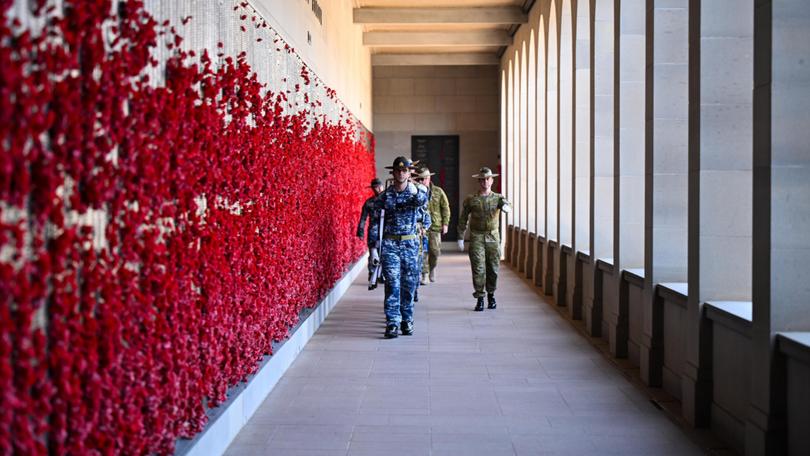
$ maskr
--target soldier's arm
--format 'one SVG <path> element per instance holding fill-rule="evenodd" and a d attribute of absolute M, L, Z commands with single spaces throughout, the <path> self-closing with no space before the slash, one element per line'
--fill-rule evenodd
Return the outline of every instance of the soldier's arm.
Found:
<path fill-rule="evenodd" d="M 442 192 L 440 200 L 440 209 L 442 220 L 442 225 L 449 225 L 451 217 L 451 213 L 448 199 L 446 193 Z"/>
<path fill-rule="evenodd" d="M 499 202 L 498 207 L 502 212 L 506 213 L 510 213 L 511 211 L 511 205 L 507 199 L 503 196 L 501 195 Z"/>
<path fill-rule="evenodd" d="M 425 187 L 421 185 L 417 186 L 409 187 L 408 191 L 414 193 L 408 193 L 405 200 L 397 206 L 406 207 L 417 207 L 425 206 L 428 200 L 427 191 Z M 407 184 L 410 186 L 415 184 Z"/>
<path fill-rule="evenodd" d="M 469 207 L 469 197 L 464 200 L 462 212 L 459 218 L 457 232 L 458 230 L 458 238 L 462 240 L 465 233 L 470 212 Z"/>

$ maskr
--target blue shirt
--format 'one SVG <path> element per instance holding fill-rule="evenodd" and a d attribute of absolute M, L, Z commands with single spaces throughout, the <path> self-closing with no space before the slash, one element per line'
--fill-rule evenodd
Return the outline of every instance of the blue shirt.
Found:
<path fill-rule="evenodd" d="M 420 208 L 426 204 L 428 200 L 428 195 L 426 190 L 417 188 L 413 183 L 408 183 L 407 187 L 401 192 L 397 192 L 394 186 L 390 186 L 375 199 L 375 207 L 385 210 L 384 231 L 384 235 L 411 235 L 416 234 L 416 223 L 421 220 L 423 214 Z"/>

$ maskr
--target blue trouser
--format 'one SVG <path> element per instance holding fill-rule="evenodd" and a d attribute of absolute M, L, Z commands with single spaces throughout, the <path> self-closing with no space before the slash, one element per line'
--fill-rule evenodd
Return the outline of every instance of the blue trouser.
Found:
<path fill-rule="evenodd" d="M 419 249 L 419 239 L 403 240 L 397 240 L 383 239 L 381 259 L 383 273 L 385 280 L 385 294 L 384 309 L 387 323 L 399 324 L 402 320 L 413 322 L 413 300 L 420 273 L 418 257 Z"/>

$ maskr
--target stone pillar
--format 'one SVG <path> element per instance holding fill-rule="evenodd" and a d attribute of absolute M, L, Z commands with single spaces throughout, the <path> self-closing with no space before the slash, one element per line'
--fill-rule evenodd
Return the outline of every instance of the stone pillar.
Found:
<path fill-rule="evenodd" d="M 810 313 L 807 308 L 810 297 L 810 269 L 806 266 L 810 248 L 810 157 L 808 150 L 810 135 L 807 119 L 810 102 L 810 3 L 803 0 L 756 0 L 754 12 L 754 120 L 753 143 L 754 147 L 753 192 L 753 316 L 751 404 L 746 425 L 746 455 L 783 454 L 786 450 L 786 389 L 784 365 L 775 351 L 775 336 L 777 332 L 810 331 Z"/>

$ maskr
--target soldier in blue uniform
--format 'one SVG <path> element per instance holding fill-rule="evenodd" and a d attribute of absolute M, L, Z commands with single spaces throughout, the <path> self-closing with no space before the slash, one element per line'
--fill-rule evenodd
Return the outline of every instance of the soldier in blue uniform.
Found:
<path fill-rule="evenodd" d="M 428 198 L 426 186 L 409 182 L 410 173 L 414 163 L 406 157 L 397 157 L 390 167 L 394 182 L 373 201 L 376 208 L 385 210 L 381 251 L 382 268 L 385 281 L 385 297 L 384 308 L 386 320 L 385 338 L 397 338 L 400 327 L 403 335 L 411 335 L 414 329 L 413 322 L 413 299 L 420 272 L 418 259 L 419 249 L 419 237 L 417 231 L 417 223 L 421 215 L 420 208 L 426 204 Z"/>
<path fill-rule="evenodd" d="M 368 231 L 366 238 L 370 256 L 368 264 L 369 282 L 375 267 L 373 262 L 374 256 L 379 254 L 379 236 L 378 229 L 380 213 L 380 209 L 375 209 L 373 201 L 383 190 L 383 182 L 378 178 L 373 178 L 369 187 L 375 193 L 364 202 L 361 213 L 360 220 L 357 227 L 357 237 L 363 239 L 365 230 L 365 225 L 367 218 L 369 222 Z"/>

